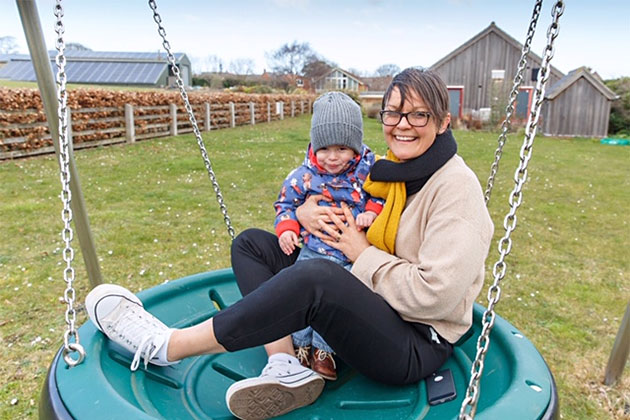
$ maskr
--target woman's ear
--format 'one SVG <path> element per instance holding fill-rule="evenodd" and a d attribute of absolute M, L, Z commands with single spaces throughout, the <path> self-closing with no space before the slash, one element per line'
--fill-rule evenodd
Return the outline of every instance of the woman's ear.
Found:
<path fill-rule="evenodd" d="M 451 114 L 449 113 L 447 113 L 439 128 L 438 133 L 439 134 L 443 134 L 448 128 L 450 124 L 451 120 Z"/>

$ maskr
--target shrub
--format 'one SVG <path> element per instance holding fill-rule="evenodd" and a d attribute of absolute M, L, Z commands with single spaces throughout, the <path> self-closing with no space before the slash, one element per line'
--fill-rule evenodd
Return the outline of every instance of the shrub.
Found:
<path fill-rule="evenodd" d="M 630 135 L 630 77 L 622 77 L 622 78 L 611 80 L 605 82 L 608 87 L 620 97 L 618 100 L 612 102 L 611 107 L 611 112 L 609 122 L 609 134 L 621 134 Z"/>

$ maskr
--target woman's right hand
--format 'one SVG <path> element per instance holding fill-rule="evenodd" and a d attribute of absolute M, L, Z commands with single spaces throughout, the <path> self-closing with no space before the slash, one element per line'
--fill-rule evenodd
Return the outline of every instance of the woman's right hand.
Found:
<path fill-rule="evenodd" d="M 319 219 L 326 223 L 331 223 L 328 211 L 330 210 L 344 221 L 345 219 L 343 209 L 338 207 L 331 207 L 318 205 L 319 200 L 332 201 L 323 195 L 312 195 L 306 199 L 304 203 L 296 209 L 296 216 L 300 225 L 306 229 L 310 233 L 312 233 L 320 231 Z"/>

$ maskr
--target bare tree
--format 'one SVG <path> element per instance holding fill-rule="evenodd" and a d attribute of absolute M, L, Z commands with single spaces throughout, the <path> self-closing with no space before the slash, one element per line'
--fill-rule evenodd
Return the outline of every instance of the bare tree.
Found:
<path fill-rule="evenodd" d="M 4 37 L 0 37 L 0 53 L 3 54 L 13 54 L 18 52 L 18 46 L 15 37 L 11 36 L 2 36 Z"/>
<path fill-rule="evenodd" d="M 296 75 L 300 73 L 304 67 L 308 58 L 316 54 L 311 48 L 309 43 L 299 43 L 295 41 L 291 44 L 285 44 L 278 49 L 274 51 L 266 53 L 269 66 L 273 72 Z"/>
<path fill-rule="evenodd" d="M 362 77 L 367 75 L 366 72 L 363 71 L 359 69 L 355 68 L 349 68 L 348 71 L 356 76 Z"/>
<path fill-rule="evenodd" d="M 384 64 L 377 68 L 375 72 L 376 76 L 392 76 L 400 72 L 401 71 L 400 67 L 394 64 Z"/>
<path fill-rule="evenodd" d="M 247 58 L 239 58 L 230 62 L 229 69 L 232 73 L 240 75 L 248 75 L 252 74 L 255 66 L 254 60 Z"/>
<path fill-rule="evenodd" d="M 204 70 L 212 72 L 222 72 L 223 70 L 224 65 L 222 59 L 215 55 L 209 55 L 204 58 Z"/>
<path fill-rule="evenodd" d="M 301 73 L 306 77 L 313 79 L 317 79 L 323 76 L 329 72 L 333 67 L 336 67 L 336 64 L 328 61 L 322 58 L 315 54 L 313 54 L 307 58 Z"/>

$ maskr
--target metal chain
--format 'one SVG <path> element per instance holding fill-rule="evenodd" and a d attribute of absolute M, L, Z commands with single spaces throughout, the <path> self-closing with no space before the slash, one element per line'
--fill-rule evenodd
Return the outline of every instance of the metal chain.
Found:
<path fill-rule="evenodd" d="M 522 84 L 523 76 L 527 63 L 527 56 L 530 52 L 532 39 L 534 35 L 542 4 L 542 0 L 537 0 L 534 7 L 527 34 L 526 39 L 523 46 L 521 55 L 516 74 L 513 81 L 513 86 L 510 93 L 509 102 L 506 108 L 506 117 L 501 126 L 501 133 L 498 139 L 498 146 L 495 152 L 494 161 L 491 167 L 491 172 L 487 182 L 485 193 L 485 203 L 488 205 L 493 187 L 496 174 L 498 170 L 499 161 L 500 161 L 507 134 L 511 126 L 511 118 L 514 111 L 514 106 L 519 90 L 520 85 Z"/>
<path fill-rule="evenodd" d="M 61 0 L 57 0 L 54 10 L 56 19 L 55 30 L 57 34 L 56 46 L 57 52 L 56 59 L 57 73 L 56 78 L 58 106 L 57 110 L 59 123 L 58 127 L 59 147 L 60 180 L 62 185 L 61 200 L 63 204 L 62 219 L 64 226 L 61 235 L 65 245 L 62 256 L 66 266 L 63 272 L 63 277 L 66 284 L 64 295 L 64 300 L 67 306 L 65 313 L 65 320 L 67 328 L 64 334 L 64 341 L 63 358 L 69 367 L 73 367 L 81 363 L 85 357 L 85 350 L 80 344 L 79 335 L 75 325 L 76 321 L 76 312 L 74 308 L 75 292 L 73 285 L 75 274 L 72 264 L 74 253 L 71 243 L 73 236 L 73 231 L 71 225 L 72 218 L 69 161 L 70 147 L 68 136 L 67 111 L 67 99 L 65 65 L 66 61 L 64 55 L 65 45 L 63 36 L 65 31 L 62 20 L 64 13 L 61 4 Z M 79 353 L 76 358 L 71 357 L 74 352 Z"/>
<path fill-rule="evenodd" d="M 231 224 L 226 205 L 224 203 L 222 194 L 214 172 L 203 140 L 195 117 L 178 67 L 170 45 L 166 38 L 166 32 L 162 24 L 162 19 L 157 10 L 157 5 L 155 0 L 149 0 L 148 3 L 153 12 L 153 18 L 158 27 L 158 32 L 163 41 L 162 44 L 167 53 L 168 61 L 176 78 L 176 82 L 185 105 L 189 120 L 191 124 L 207 171 L 217 198 L 229 235 L 233 240 L 235 236 L 235 232 Z"/>
<path fill-rule="evenodd" d="M 494 282 L 488 292 L 488 307 L 482 316 L 483 324 L 482 331 L 477 342 L 477 351 L 475 360 L 472 365 L 470 382 L 459 415 L 460 420 L 470 420 L 474 418 L 480 393 L 480 380 L 484 366 L 484 361 L 490 342 L 490 333 L 494 325 L 496 315 L 494 309 L 500 298 L 500 282 L 505 275 L 507 266 L 504 260 L 509 253 L 512 247 L 511 233 L 515 230 L 517 222 L 516 212 L 522 201 L 522 189 L 527 179 L 527 167 L 532 153 L 534 140 L 542 104 L 544 100 L 545 87 L 550 75 L 550 62 L 554 54 L 553 43 L 559 32 L 558 20 L 564 11 L 564 2 L 560 0 L 554 4 L 552 11 L 553 20 L 547 31 L 547 43 L 543 55 L 542 65 L 538 76 L 534 96 L 534 105 L 527 123 L 524 140 L 520 153 L 520 163 L 514 175 L 515 186 L 510 196 L 509 202 L 511 207 L 504 220 L 505 235 L 499 242 L 499 247 L 500 256 L 493 268 Z"/>

